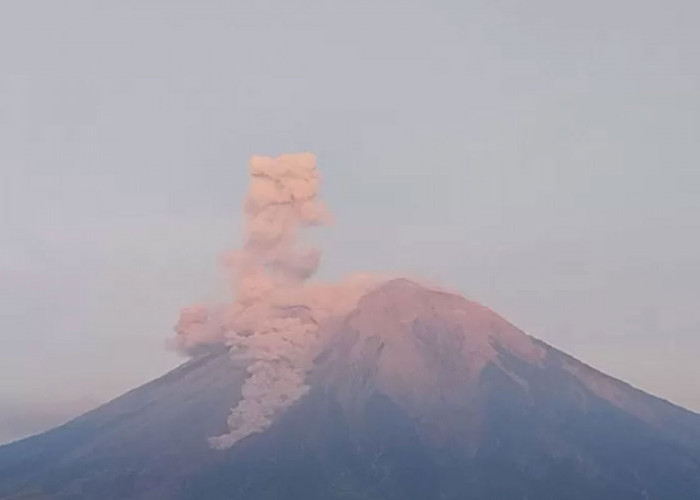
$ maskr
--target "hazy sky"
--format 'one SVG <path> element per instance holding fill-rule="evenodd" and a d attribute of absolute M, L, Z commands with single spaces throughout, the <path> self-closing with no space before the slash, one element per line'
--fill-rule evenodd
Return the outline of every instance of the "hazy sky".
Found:
<path fill-rule="evenodd" d="M 611 374 L 685 406 L 700 410 L 700 99 L 700 5 L 697 1 L 591 0 L 585 2 L 481 0 L 227 1 L 57 1 L 5 0 L 0 11 L 0 442 L 30 432 L 157 376 L 183 360 L 164 348 L 181 305 L 217 297 L 223 288 L 216 258 L 238 243 L 240 207 L 247 180 L 247 159 L 252 153 L 316 152 L 324 177 L 323 195 L 336 217 L 336 226 L 317 232 L 324 249 L 323 276 L 334 276 L 353 270 L 404 271 L 438 281 L 492 307 L 524 330 Z"/>

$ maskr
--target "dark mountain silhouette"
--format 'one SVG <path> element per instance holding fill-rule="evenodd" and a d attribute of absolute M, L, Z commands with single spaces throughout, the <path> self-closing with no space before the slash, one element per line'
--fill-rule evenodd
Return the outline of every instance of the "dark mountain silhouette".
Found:
<path fill-rule="evenodd" d="M 224 450 L 210 449 L 207 439 L 227 431 L 226 417 L 239 398 L 245 370 L 222 348 L 206 351 L 168 374 L 54 430 L 0 448 L 0 499 L 57 499 L 433 500 L 549 500 L 700 499 L 700 416 L 605 375 L 523 333 L 490 310 L 456 295 L 427 289 L 406 280 L 394 280 L 365 295 L 352 313 L 332 329 L 330 345 L 317 359 L 309 378 L 310 392 L 277 418 L 271 427 Z"/>

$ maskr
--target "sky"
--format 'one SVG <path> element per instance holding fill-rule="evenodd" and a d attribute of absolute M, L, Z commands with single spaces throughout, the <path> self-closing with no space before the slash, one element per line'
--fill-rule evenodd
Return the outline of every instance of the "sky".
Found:
<path fill-rule="evenodd" d="M 335 215 L 335 224 L 313 234 L 324 250 L 323 279 L 363 270 L 405 273 L 445 285 L 491 307 L 525 331 L 620 379 L 700 412 L 700 157 L 700 33 L 697 28 L 700 4 L 693 0 L 591 0 L 586 2 L 487 0 L 226 1 L 124 0 L 118 2 L 6 0 L 0 8 L 0 443 L 41 430 L 158 376 L 184 360 L 166 347 L 181 306 L 226 296 L 219 258 L 240 243 L 241 204 L 247 184 L 247 162 L 250 155 L 306 151 L 316 152 L 323 177 L 323 196 Z"/>

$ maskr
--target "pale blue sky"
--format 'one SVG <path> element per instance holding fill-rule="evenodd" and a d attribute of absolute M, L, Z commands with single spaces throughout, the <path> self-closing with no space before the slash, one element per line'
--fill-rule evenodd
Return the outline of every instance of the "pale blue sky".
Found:
<path fill-rule="evenodd" d="M 700 7 L 697 1 L 593 0 L 587 2 L 482 0 L 264 1 L 65 1 L 7 0 L 0 8 L 0 441 L 19 436 L 155 377 L 181 361 L 163 347 L 182 305 L 216 296 L 222 285 L 215 259 L 236 244 L 248 155 L 312 150 L 324 176 L 324 196 L 336 216 L 336 225 L 317 234 L 325 249 L 324 276 L 357 270 L 404 271 L 441 282 L 487 304 L 530 333 L 648 391 L 700 411 L 700 156 L 700 34 L 697 29 Z"/>

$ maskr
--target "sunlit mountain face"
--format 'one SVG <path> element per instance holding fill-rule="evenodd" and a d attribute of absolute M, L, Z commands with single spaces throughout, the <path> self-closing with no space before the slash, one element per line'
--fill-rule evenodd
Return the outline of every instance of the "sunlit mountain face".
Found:
<path fill-rule="evenodd" d="M 347 315 L 322 327 L 325 341 L 305 375 L 303 395 L 271 416 L 271 423 L 225 447 L 211 439 L 231 432 L 231 409 L 239 405 L 250 362 L 223 345 L 204 346 L 192 359 L 174 371 L 56 429 L 0 448 L 0 498 L 47 499 L 319 499 L 415 500 L 442 499 L 611 499 L 700 499 L 700 416 L 647 394 L 599 372 L 525 334 L 487 308 L 453 294 L 429 289 L 407 280 L 391 280 L 367 291 Z"/>

